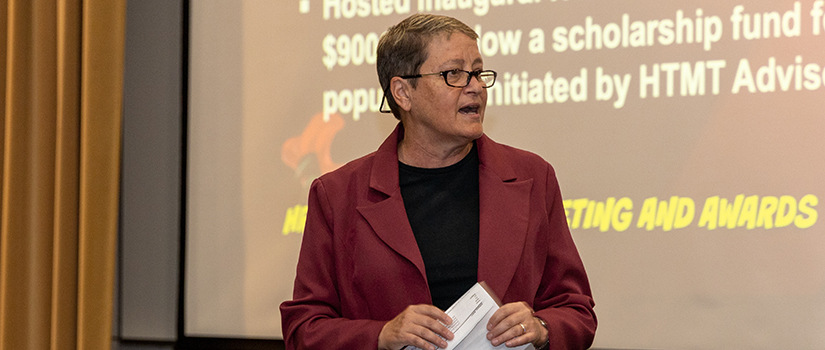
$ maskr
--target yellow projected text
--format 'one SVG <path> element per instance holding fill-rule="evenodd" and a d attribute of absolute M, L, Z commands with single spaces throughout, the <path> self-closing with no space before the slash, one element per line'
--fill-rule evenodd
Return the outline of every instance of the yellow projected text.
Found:
<path fill-rule="evenodd" d="M 288 235 L 294 233 L 302 234 L 305 226 L 308 207 L 307 205 L 295 205 L 295 206 L 288 208 L 286 213 L 282 230 L 282 235 Z"/>
<path fill-rule="evenodd" d="M 660 230 L 664 232 L 692 227 L 701 227 L 707 230 L 726 229 L 769 229 L 789 227 L 807 229 L 814 226 L 818 219 L 818 197 L 810 193 L 798 198 L 790 195 L 772 196 L 747 195 L 741 194 L 731 199 L 718 196 L 712 196 L 698 202 L 691 197 L 673 196 L 663 199 L 652 197 L 644 199 L 640 208 L 635 213 L 633 200 L 627 197 L 610 197 L 603 201 L 584 198 L 563 200 L 568 225 L 572 229 L 597 229 L 602 232 L 613 231 L 620 232 L 627 231 L 635 219 L 635 227 L 647 231 Z M 701 207 L 696 206 L 701 202 Z"/>

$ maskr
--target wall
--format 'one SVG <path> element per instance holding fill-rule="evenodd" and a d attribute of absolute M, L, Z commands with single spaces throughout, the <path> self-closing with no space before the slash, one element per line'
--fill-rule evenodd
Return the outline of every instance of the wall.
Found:
<path fill-rule="evenodd" d="M 179 278 L 180 200 L 182 172 L 182 90 L 183 0 L 143 0 L 128 2 L 127 11 L 126 53 L 124 91 L 123 150 L 119 276 L 115 331 L 116 337 L 125 341 L 119 348 L 170 348 L 177 337 L 178 284 Z"/>

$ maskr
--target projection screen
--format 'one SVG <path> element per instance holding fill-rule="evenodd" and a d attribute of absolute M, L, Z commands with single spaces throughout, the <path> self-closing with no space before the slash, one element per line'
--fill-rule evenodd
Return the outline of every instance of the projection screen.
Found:
<path fill-rule="evenodd" d="M 726 349 L 825 348 L 825 226 L 817 219 L 825 189 L 825 0 L 761 1 L 427 0 L 310 0 L 270 1 L 198 0 L 191 3 L 185 308 L 185 331 L 188 336 L 281 338 L 279 304 L 290 296 L 305 218 L 308 186 L 315 177 L 376 149 L 397 123 L 391 115 L 377 112 L 382 97 L 375 71 L 375 46 L 382 31 L 412 13 L 429 12 L 455 16 L 477 30 L 485 68 L 498 71 L 498 80 L 490 91 L 484 131 L 496 141 L 533 151 L 554 165 L 560 182 L 569 224 L 592 283 L 599 325 L 594 346 L 606 348 L 683 348 Z"/>

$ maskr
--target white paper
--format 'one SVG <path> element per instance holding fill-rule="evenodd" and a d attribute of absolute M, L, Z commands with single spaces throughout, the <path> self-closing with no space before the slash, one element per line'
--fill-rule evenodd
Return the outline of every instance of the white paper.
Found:
<path fill-rule="evenodd" d="M 446 327 L 455 334 L 453 340 L 448 341 L 448 346 L 443 350 L 478 350 L 501 349 L 534 349 L 531 343 L 513 348 L 508 348 L 504 344 L 494 347 L 486 337 L 487 333 L 486 325 L 491 317 L 499 307 L 495 300 L 484 288 L 480 283 L 476 283 L 445 312 L 454 321 Z M 421 349 L 411 348 L 417 350 Z"/>

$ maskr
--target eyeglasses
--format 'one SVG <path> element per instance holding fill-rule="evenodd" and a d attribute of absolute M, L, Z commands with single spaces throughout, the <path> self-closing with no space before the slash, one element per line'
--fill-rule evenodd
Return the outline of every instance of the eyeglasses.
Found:
<path fill-rule="evenodd" d="M 421 74 L 398 76 L 403 79 L 411 79 L 434 75 L 441 75 L 448 86 L 459 88 L 463 88 L 469 85 L 472 78 L 476 77 L 481 84 L 483 88 L 489 88 L 493 86 L 496 80 L 497 74 L 494 70 L 486 70 L 468 71 L 457 69 L 453 69 L 439 72 Z M 385 91 L 379 110 L 382 113 L 391 113 L 391 110 L 384 110 L 384 103 L 387 98 L 387 91 Z"/>
<path fill-rule="evenodd" d="M 494 70 L 477 70 L 472 72 L 458 69 L 453 69 L 444 71 L 432 73 L 421 74 L 400 76 L 403 79 L 410 79 L 433 75 L 441 75 L 447 85 L 452 87 L 461 88 L 468 86 L 472 78 L 476 77 L 481 84 L 483 88 L 488 88 L 493 86 L 495 82 L 497 74 Z"/>

